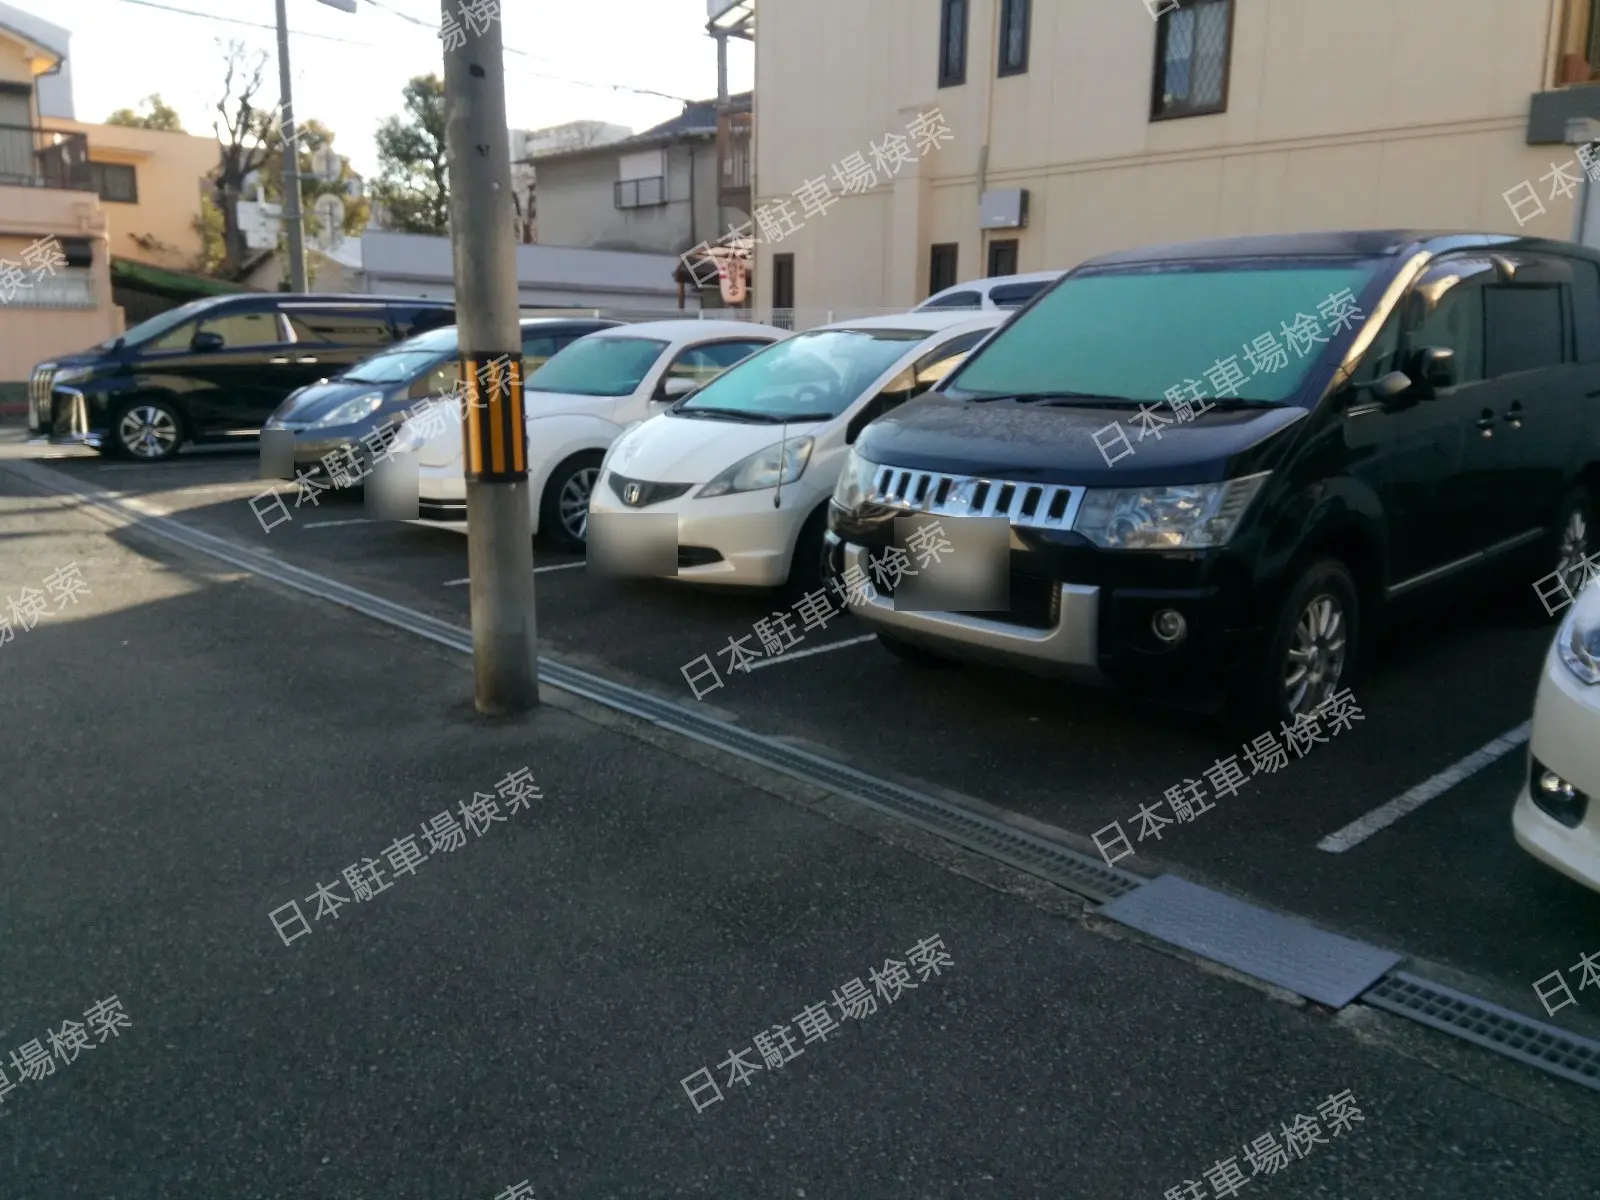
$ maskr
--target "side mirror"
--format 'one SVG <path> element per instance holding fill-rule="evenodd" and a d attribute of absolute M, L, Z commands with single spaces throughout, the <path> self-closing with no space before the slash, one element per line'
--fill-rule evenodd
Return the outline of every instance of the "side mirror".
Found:
<path fill-rule="evenodd" d="M 224 337 L 220 334 L 209 331 L 199 331 L 192 337 L 191 348 L 194 352 L 206 353 L 218 351 L 224 348 L 226 344 Z"/>
<path fill-rule="evenodd" d="M 1413 380 L 1404 372 L 1395 369 L 1369 384 L 1369 390 L 1375 399 L 1384 404 L 1389 404 L 1401 398 L 1413 389 Z"/>
<path fill-rule="evenodd" d="M 658 393 L 658 398 L 667 401 L 674 401 L 682 399 L 699 390 L 699 385 L 693 379 L 679 377 L 665 379 Z"/>
<path fill-rule="evenodd" d="M 1430 398 L 1440 389 L 1452 387 L 1456 381 L 1453 349 L 1440 347 L 1424 347 L 1416 352 L 1409 375 L 1421 384 L 1422 398 Z"/>

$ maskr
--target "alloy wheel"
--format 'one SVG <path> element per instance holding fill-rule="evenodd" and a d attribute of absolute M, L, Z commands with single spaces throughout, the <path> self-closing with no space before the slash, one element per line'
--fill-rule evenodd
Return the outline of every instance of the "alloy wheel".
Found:
<path fill-rule="evenodd" d="M 164 409 L 153 405 L 137 405 L 126 411 L 118 422 L 117 435 L 121 446 L 132 456 L 147 459 L 157 459 L 167 456 L 178 441 L 178 428 L 174 417 Z"/>
<path fill-rule="evenodd" d="M 1295 716 L 1312 711 L 1336 691 L 1344 670 L 1346 655 L 1346 622 L 1343 607 L 1336 597 L 1323 592 L 1308 601 L 1296 624 L 1284 665 L 1284 702 L 1289 713 Z"/>
<path fill-rule="evenodd" d="M 1583 582 L 1588 552 L 1587 547 L 1587 522 L 1586 515 L 1581 506 L 1571 510 L 1561 531 L 1558 547 L 1556 572 L 1574 594 L 1579 590 Z"/>
<path fill-rule="evenodd" d="M 599 467 L 585 467 L 574 472 L 563 485 L 559 494 L 559 515 L 564 531 L 578 543 L 586 540 L 588 510 L 591 493 L 599 474 Z"/>

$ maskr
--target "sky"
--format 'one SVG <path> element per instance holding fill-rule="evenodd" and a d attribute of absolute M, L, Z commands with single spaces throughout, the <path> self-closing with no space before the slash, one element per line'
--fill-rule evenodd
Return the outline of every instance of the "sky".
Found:
<path fill-rule="evenodd" d="M 681 101 L 619 90 L 614 83 L 696 100 L 716 96 L 716 42 L 705 34 L 706 0 L 501 0 L 509 127 L 531 130 L 582 119 L 601 120 L 641 130 L 681 112 Z M 269 55 L 261 94 L 272 108 L 278 99 L 274 0 L 7 0 L 14 6 L 69 30 L 76 115 L 81 121 L 102 122 L 109 113 L 157 92 L 178 111 L 188 133 L 210 135 L 222 89 L 223 53 L 217 42 L 236 39 Z M 378 173 L 373 134 L 383 117 L 401 112 L 401 88 L 412 75 L 443 72 L 439 0 L 359 0 L 355 15 L 310 0 L 287 0 L 295 116 L 320 121 L 335 132 L 334 148 L 369 179 Z M 735 41 L 730 48 L 730 91 L 748 90 L 754 72 L 750 44 Z"/>

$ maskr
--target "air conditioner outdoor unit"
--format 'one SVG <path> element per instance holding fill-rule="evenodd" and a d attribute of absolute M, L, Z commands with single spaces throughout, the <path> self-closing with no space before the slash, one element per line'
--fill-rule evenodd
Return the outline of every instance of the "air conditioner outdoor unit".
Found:
<path fill-rule="evenodd" d="M 980 226 L 983 230 L 1024 228 L 1028 225 L 1029 203 L 1029 193 L 1027 189 L 994 189 L 984 192 L 980 201 Z"/>

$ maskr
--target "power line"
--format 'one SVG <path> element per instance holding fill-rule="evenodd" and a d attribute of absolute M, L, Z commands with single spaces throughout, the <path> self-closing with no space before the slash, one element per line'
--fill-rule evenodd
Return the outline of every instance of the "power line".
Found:
<path fill-rule="evenodd" d="M 123 2 L 217 22 L 268 30 L 276 32 L 276 25 L 239 20 L 153 2 L 153 0 L 123 0 Z M 329 35 L 318 34 L 290 30 L 291 36 L 311 38 L 376 49 L 380 47 L 373 43 L 352 40 Z"/>
<path fill-rule="evenodd" d="M 599 83 L 529 71 L 522 73 L 534 77 L 568 84 L 605 90 L 622 91 L 666 99 L 685 104 L 693 103 L 689 98 L 654 90 L 619 84 Z M 438 28 L 419 18 L 383 3 L 379 0 L 365 0 L 369 5 L 416 26 L 427 30 L 437 38 L 439 33 Z M 532 55 L 509 45 L 503 45 L 504 52 L 539 62 L 552 62 L 557 60 Z"/>

